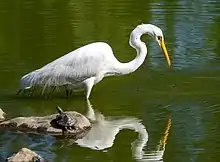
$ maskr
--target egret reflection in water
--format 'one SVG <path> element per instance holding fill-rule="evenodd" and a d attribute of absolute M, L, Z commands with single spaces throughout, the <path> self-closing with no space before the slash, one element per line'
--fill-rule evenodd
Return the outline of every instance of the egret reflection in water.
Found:
<path fill-rule="evenodd" d="M 171 124 L 171 120 L 169 119 L 165 130 L 164 135 L 161 139 L 155 150 L 146 150 L 148 139 L 148 133 L 145 127 L 141 122 L 141 120 L 134 117 L 122 116 L 121 117 L 111 116 L 106 117 L 98 111 L 94 110 L 91 105 L 89 101 L 87 102 L 88 106 L 87 111 L 85 116 L 91 121 L 92 125 L 91 129 L 86 136 L 81 139 L 75 141 L 73 140 L 67 139 L 68 145 L 76 144 L 81 147 L 84 147 L 99 151 L 108 149 L 112 147 L 116 138 L 116 135 L 121 131 L 125 129 L 133 130 L 138 133 L 138 138 L 134 141 L 131 144 L 132 158 L 139 162 L 144 161 L 162 161 L 168 136 Z M 34 150 L 40 147 L 44 149 L 39 150 L 42 156 L 46 158 L 54 159 L 56 157 L 55 153 L 51 150 L 56 144 L 57 139 L 51 136 L 47 135 L 33 135 L 29 134 L 25 135 L 20 133 L 3 132 L 0 136 L 0 146 L 4 146 L 0 148 L 0 156 L 7 157 L 9 152 L 11 152 L 19 150 L 21 145 L 29 148 Z M 16 141 L 18 147 L 12 149 L 11 146 Z M 59 146 L 59 151 L 66 149 Z M 65 140 L 62 137 L 62 145 Z M 10 141 L 8 139 L 10 135 Z"/>
<path fill-rule="evenodd" d="M 157 148 L 157 150 L 148 152 L 144 152 L 144 147 L 146 146 L 148 139 L 148 133 L 145 127 L 141 122 L 140 120 L 134 117 L 106 117 L 98 111 L 94 111 L 89 101 L 86 103 L 88 104 L 88 108 L 86 116 L 90 120 L 92 124 L 92 128 L 91 129 L 85 137 L 81 139 L 78 139 L 75 143 L 83 147 L 87 147 L 94 150 L 104 150 L 109 148 L 113 146 L 116 135 L 122 130 L 125 129 L 133 130 L 139 134 L 138 139 L 137 139 L 133 142 L 131 147 L 132 151 L 132 157 L 138 161 L 146 161 L 150 160 L 161 161 L 163 158 L 165 147 L 171 124 L 171 120 L 169 118 L 165 131 L 164 135 L 161 140 Z"/>

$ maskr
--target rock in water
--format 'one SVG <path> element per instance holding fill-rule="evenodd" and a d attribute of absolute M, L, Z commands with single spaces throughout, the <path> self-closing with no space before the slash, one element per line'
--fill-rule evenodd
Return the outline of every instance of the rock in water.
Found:
<path fill-rule="evenodd" d="M 40 156 L 34 152 L 26 148 L 22 148 L 19 152 L 15 154 L 8 158 L 7 159 L 8 162 L 45 162 L 48 161 L 44 159 Z"/>
<path fill-rule="evenodd" d="M 18 117 L 8 120 L 4 121 L 0 123 L 0 129 L 5 129 L 15 131 L 19 131 L 28 133 L 47 134 L 48 134 L 56 136 L 62 135 L 62 129 L 59 129 L 52 126 L 51 123 L 52 120 L 56 119 L 57 114 L 47 115 L 49 116 L 38 117 L 34 116 L 28 117 Z M 70 118 L 75 120 L 74 127 L 75 129 L 68 130 L 68 134 L 71 138 L 78 139 L 84 137 L 91 127 L 91 124 L 87 118 L 81 114 L 77 112 L 73 111 L 67 111 L 65 112 Z"/>

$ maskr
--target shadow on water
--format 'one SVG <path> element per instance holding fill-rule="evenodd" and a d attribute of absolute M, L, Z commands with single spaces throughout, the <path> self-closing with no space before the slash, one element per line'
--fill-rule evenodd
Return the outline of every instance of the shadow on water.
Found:
<path fill-rule="evenodd" d="M 162 161 L 164 154 L 169 133 L 171 125 L 171 119 L 169 118 L 167 122 L 167 125 L 161 139 L 157 145 L 156 144 L 155 150 L 147 150 L 148 134 L 146 127 L 142 124 L 141 120 L 135 117 L 129 116 L 105 116 L 100 112 L 98 110 L 94 110 L 92 105 L 87 100 L 87 111 L 85 115 L 92 123 L 92 127 L 86 136 L 81 139 L 75 141 L 70 139 L 60 138 L 56 138 L 51 136 L 45 135 L 40 135 L 6 132 L 1 132 L 0 139 L 0 148 L 1 156 L 5 157 L 9 156 L 14 152 L 18 150 L 22 147 L 27 147 L 34 150 L 42 156 L 46 157 L 48 159 L 56 161 L 56 154 L 54 148 L 55 145 L 58 151 L 62 152 L 62 149 L 67 149 L 71 147 L 77 148 L 76 144 L 83 148 L 90 148 L 88 149 L 104 152 L 108 151 L 108 149 L 113 148 L 114 150 L 114 145 L 117 140 L 116 136 L 123 130 L 131 130 L 139 134 L 136 140 L 131 142 L 131 150 L 132 158 L 137 161 Z M 40 149 L 40 151 L 36 150 Z"/>

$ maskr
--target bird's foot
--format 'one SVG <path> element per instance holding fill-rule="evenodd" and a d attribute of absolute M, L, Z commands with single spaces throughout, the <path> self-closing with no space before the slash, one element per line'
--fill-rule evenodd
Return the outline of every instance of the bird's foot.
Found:
<path fill-rule="evenodd" d="M 17 95 L 18 95 L 22 92 L 22 88 L 21 90 L 20 88 L 16 94 Z"/>

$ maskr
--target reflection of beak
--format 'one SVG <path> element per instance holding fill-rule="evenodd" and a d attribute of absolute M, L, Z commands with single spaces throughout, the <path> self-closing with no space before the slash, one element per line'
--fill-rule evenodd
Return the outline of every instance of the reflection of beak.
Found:
<path fill-rule="evenodd" d="M 159 44 L 163 52 L 169 67 L 171 66 L 171 62 L 166 48 L 164 41 L 164 39 L 160 39 L 162 40 L 159 40 Z"/>
<path fill-rule="evenodd" d="M 171 118 L 169 118 L 168 121 L 164 134 L 164 136 L 162 138 L 160 142 L 160 147 L 159 145 L 160 149 L 165 150 L 166 144 L 167 144 L 167 140 L 169 133 L 171 125 Z"/>

